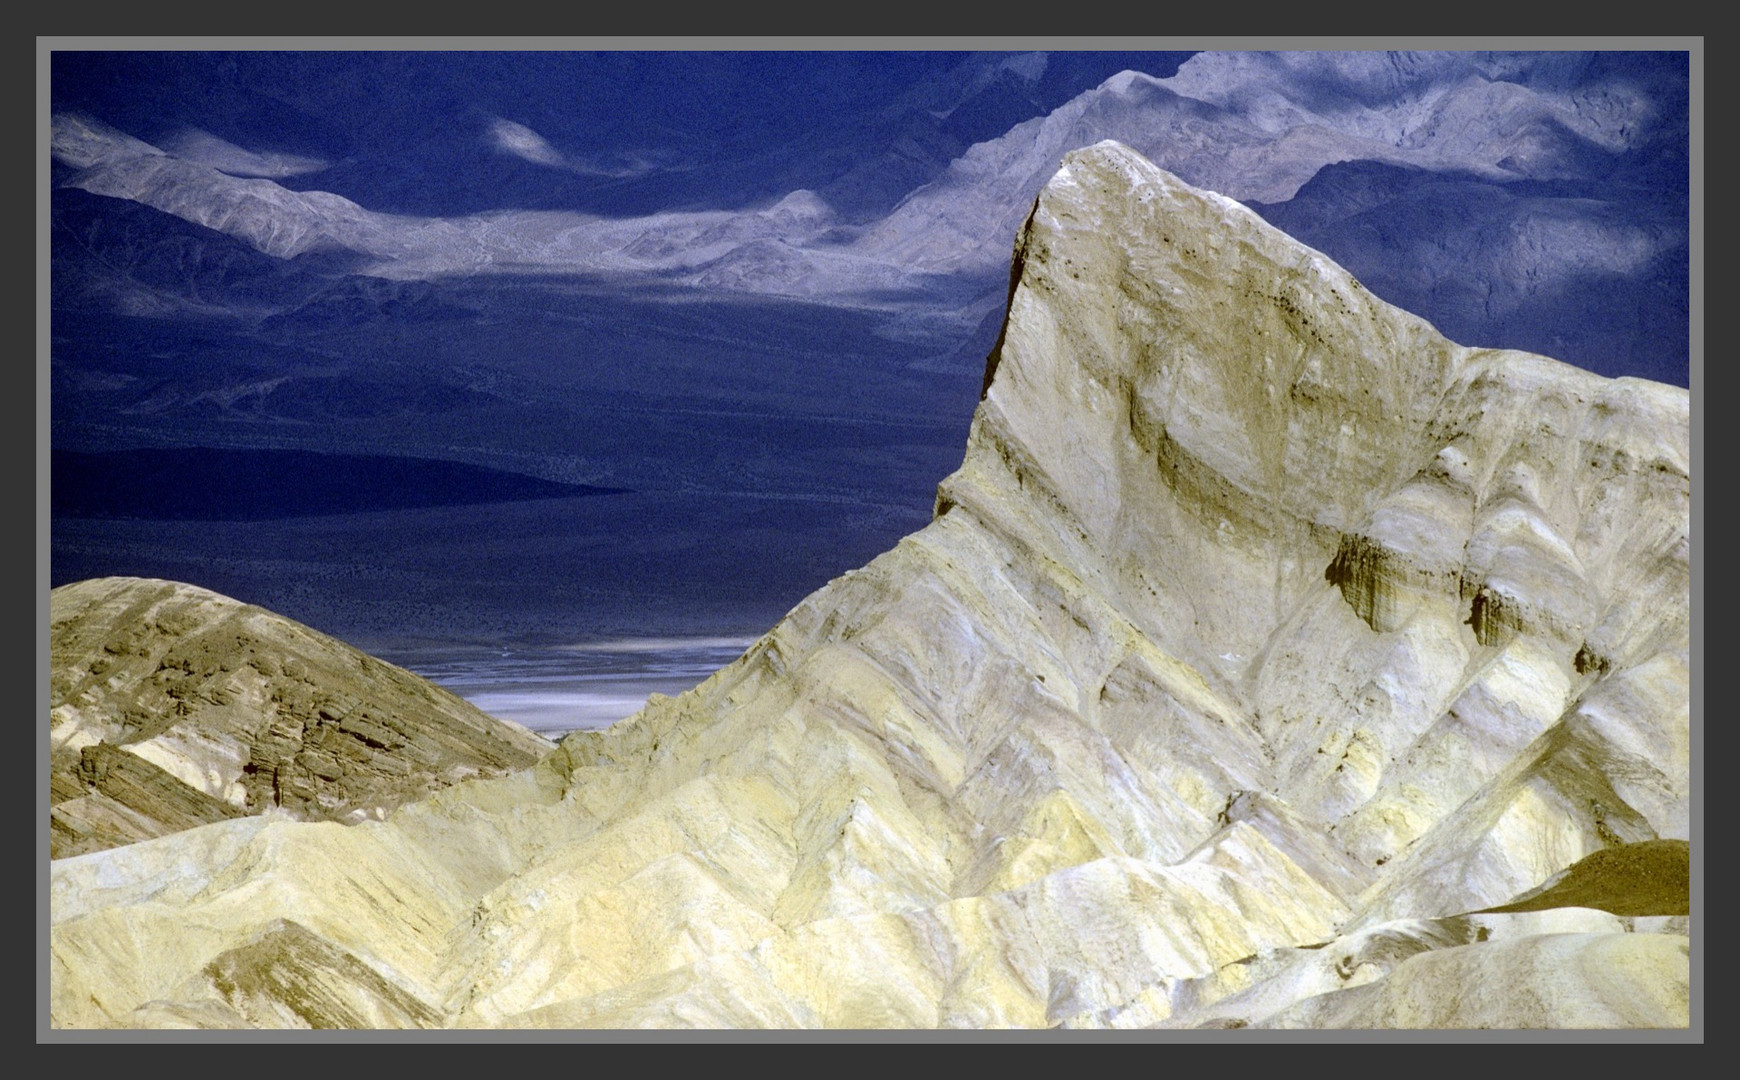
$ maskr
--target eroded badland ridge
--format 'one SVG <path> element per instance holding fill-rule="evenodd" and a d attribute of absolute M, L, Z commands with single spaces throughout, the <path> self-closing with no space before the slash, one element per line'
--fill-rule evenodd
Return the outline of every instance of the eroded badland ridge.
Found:
<path fill-rule="evenodd" d="M 210 822 L 269 812 L 293 819 L 358 822 L 467 777 L 498 775 L 530 765 L 552 747 L 542 736 L 485 714 L 447 691 L 280 616 L 187 584 L 124 578 L 88 580 L 52 590 L 50 604 L 51 857 L 57 858 L 97 851 Z"/>
<path fill-rule="evenodd" d="M 1683 848 L 1690 834 L 1689 401 L 1685 390 L 1632 379 L 1608 380 L 1539 356 L 1460 348 L 1233 201 L 1186 185 L 1121 145 L 1104 143 L 1071 154 L 1041 194 L 1018 240 L 1008 312 L 961 468 L 940 485 L 933 523 L 805 600 L 741 658 L 696 688 L 604 731 L 574 734 L 530 770 L 457 784 L 355 827 L 243 817 L 54 863 L 51 1015 L 56 1026 L 951 1027 L 1139 1026 L 1686 1027 L 1691 1013 Z"/>

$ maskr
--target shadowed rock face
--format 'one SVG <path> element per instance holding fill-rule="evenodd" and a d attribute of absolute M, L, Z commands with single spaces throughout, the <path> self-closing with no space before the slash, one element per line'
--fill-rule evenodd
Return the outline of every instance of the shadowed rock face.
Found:
<path fill-rule="evenodd" d="M 496 775 L 528 765 L 551 747 L 545 739 L 520 727 L 488 716 L 446 691 L 282 617 L 193 586 L 145 579 L 97 579 L 60 587 L 51 593 L 51 855 L 56 858 L 97 851 L 203 824 L 276 810 L 295 819 L 353 821 L 379 817 L 395 806 L 467 777 Z"/>
<path fill-rule="evenodd" d="M 1685 1026 L 1689 1021 L 1685 923 L 1628 923 L 1604 911 L 1489 912 L 1604 847 L 1689 835 L 1689 469 L 1687 392 L 1637 380 L 1606 380 L 1538 356 L 1461 348 L 1229 199 L 1188 186 L 1119 144 L 1073 152 L 1040 195 L 1019 238 L 1007 317 L 961 467 L 941 485 L 931 525 L 806 599 L 732 666 L 608 730 L 574 734 L 530 771 L 453 786 L 356 829 L 244 819 L 57 864 L 53 882 L 53 1021 L 61 1026 L 338 1022 L 549 1027 L 995 1027 L 1193 1025 Z M 385 1001 L 370 971 L 402 995 Z"/>
<path fill-rule="evenodd" d="M 1690 916 L 1690 845 L 1685 839 L 1659 839 L 1601 848 L 1529 892 L 1507 904 L 1490 910 L 1497 912 L 1524 912 L 1566 907 L 1590 907 L 1624 916 Z"/>

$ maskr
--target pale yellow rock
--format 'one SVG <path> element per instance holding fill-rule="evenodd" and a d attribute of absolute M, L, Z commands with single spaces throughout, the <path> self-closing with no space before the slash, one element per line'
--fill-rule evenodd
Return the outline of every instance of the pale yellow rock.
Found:
<path fill-rule="evenodd" d="M 56 863 L 51 1016 L 56 1026 L 294 1024 L 355 1018 L 385 1026 L 996 1028 L 1210 1023 L 1685 1026 L 1685 938 L 1628 933 L 1598 912 L 1508 936 L 1485 914 L 1608 844 L 1689 834 L 1689 399 L 1683 390 L 1597 376 L 1542 358 L 1458 347 L 1232 201 L 1186 184 L 1109 142 L 1069 154 L 1018 238 L 1008 316 L 960 469 L 941 483 L 931 525 L 805 600 L 731 666 L 606 731 L 573 734 L 532 770 L 455 785 L 359 827 L 224 823 Z M 283 956 L 305 956 L 313 974 L 273 998 Z M 1441 988 L 1469 979 L 1487 989 L 1452 1008 Z M 69 746 L 91 722 L 66 711 L 53 722 Z"/>
<path fill-rule="evenodd" d="M 1165 1009 L 1147 1009 L 1161 1014 L 1155 1022 L 1143 1025 L 1173 1028 L 1229 1028 L 1257 1026 L 1310 999 L 1349 990 L 1384 979 L 1413 957 L 1432 950 L 1504 942 L 1548 934 L 1614 934 L 1628 932 L 1624 919 L 1606 912 L 1583 908 L 1557 908 L 1522 914 L 1476 914 L 1429 920 L 1400 920 L 1375 925 L 1305 948 L 1280 948 L 1245 957 L 1204 977 L 1174 982 L 1164 988 Z M 1110 1026 L 1107 1018 L 1085 1018 L 1074 1026 Z"/>
<path fill-rule="evenodd" d="M 1429 952 L 1408 959 L 1382 980 L 1354 989 L 1317 996 L 1277 1013 L 1259 1026 L 1275 1028 L 1488 1029 L 1619 1029 L 1688 1027 L 1690 1014 L 1690 942 L 1679 935 L 1610 933 L 1559 933 Z"/>

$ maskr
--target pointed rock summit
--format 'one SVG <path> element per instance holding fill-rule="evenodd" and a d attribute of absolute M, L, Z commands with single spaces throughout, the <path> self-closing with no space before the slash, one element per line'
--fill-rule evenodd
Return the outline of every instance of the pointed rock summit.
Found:
<path fill-rule="evenodd" d="M 1606 380 L 1539 356 L 1466 349 L 1370 295 L 1346 272 L 1229 199 L 1188 185 L 1109 141 L 1070 154 L 1039 196 L 1016 243 L 1007 315 L 960 469 L 940 485 L 932 524 L 806 599 L 749 651 L 695 689 L 600 732 L 577 733 L 524 773 L 455 785 L 360 826 L 227 822 L 54 865 L 51 1012 L 56 1026 L 825 1027 L 1687 1026 L 1690 922 L 1676 898 L 1604 906 L 1598 887 L 1564 908 L 1499 910 L 1596 852 L 1689 837 L 1689 445 L 1687 391 L 1637 380 Z"/>

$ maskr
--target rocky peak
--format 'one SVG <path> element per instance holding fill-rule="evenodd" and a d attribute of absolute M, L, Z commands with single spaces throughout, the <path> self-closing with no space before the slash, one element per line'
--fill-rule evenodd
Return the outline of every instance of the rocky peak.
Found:
<path fill-rule="evenodd" d="M 1367 294 L 1348 273 L 1224 197 L 1188 186 L 1121 145 L 1103 143 L 1070 154 L 1039 196 L 1017 243 L 1008 312 L 960 469 L 941 484 L 931 524 L 807 598 L 742 657 L 693 690 L 601 732 L 576 733 L 528 772 L 456 785 L 355 830 L 207 827 L 59 868 L 53 1012 L 59 1025 L 206 1023 L 276 1025 L 373 1014 L 419 1025 L 893 1027 L 1377 1025 L 1685 1026 L 1687 970 L 1683 920 L 1630 940 L 1620 919 L 1684 918 L 1683 909 L 1526 910 L 1509 906 L 1598 850 L 1689 837 L 1689 477 L 1686 391 L 1632 380 L 1607 381 L 1542 357 L 1466 349 Z M 119 926 L 177 960 L 143 969 L 109 943 Z M 323 991 L 313 1013 L 274 990 L 287 970 Z M 243 906 L 224 899 L 264 876 L 282 886 Z M 170 865 L 186 910 L 153 906 Z M 1542 971 L 1597 970 L 1601 978 L 1543 979 Z"/>

